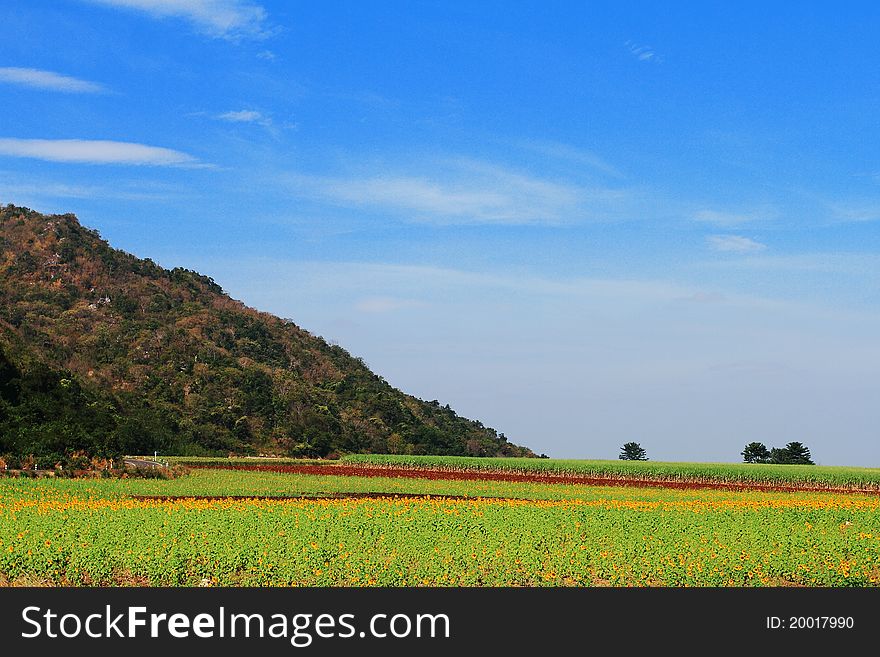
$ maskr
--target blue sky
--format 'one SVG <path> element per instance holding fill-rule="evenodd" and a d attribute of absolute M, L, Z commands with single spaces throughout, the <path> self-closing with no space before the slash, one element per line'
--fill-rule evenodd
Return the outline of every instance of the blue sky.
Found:
<path fill-rule="evenodd" d="M 165 265 L 199 269 L 247 304 L 288 318 L 360 356 L 393 384 L 424 399 L 438 399 L 539 451 L 557 457 L 614 458 L 625 441 L 639 441 L 653 460 L 736 461 L 746 442 L 804 442 L 821 463 L 880 466 L 880 310 L 880 153 L 876 109 L 880 100 L 880 7 L 872 3 L 822 4 L 554 2 L 276 2 L 265 0 L 31 0 L 0 3 L 0 179 L 0 200 L 51 212 L 73 212 L 116 246 Z"/>

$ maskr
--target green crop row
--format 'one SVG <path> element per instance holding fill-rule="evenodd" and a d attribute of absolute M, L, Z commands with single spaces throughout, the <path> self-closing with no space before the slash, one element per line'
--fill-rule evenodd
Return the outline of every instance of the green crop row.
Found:
<path fill-rule="evenodd" d="M 292 465 L 325 464 L 335 462 L 321 459 L 311 459 L 276 457 L 234 457 L 228 458 L 218 457 L 172 456 L 161 455 L 157 457 L 151 456 L 135 456 L 131 458 L 168 463 L 172 465 L 197 466 L 201 467 L 231 465 Z"/>
<path fill-rule="evenodd" d="M 452 471 L 473 470 L 532 474 L 537 473 L 552 475 L 576 475 L 589 477 L 626 478 L 649 480 L 736 482 L 776 485 L 805 485 L 873 489 L 880 489 L 880 468 L 863 468 L 828 466 L 706 463 L 684 463 L 641 461 L 578 460 L 434 456 L 383 455 L 345 455 L 342 463 L 389 467 L 423 468 Z"/>
<path fill-rule="evenodd" d="M 498 498 L 534 500 L 566 500 L 597 501 L 611 499 L 629 501 L 662 502 L 701 499 L 707 494 L 705 490 L 674 490 L 655 487 L 646 488 L 556 484 L 535 482 L 477 481 L 384 477 L 362 477 L 226 470 L 205 468 L 192 470 L 189 474 L 170 480 L 148 479 L 72 479 L 50 478 L 40 480 L 22 479 L 2 480 L 0 487 L 0 504 L 19 499 L 45 499 L 120 500 L 135 496 L 210 497 L 296 497 L 347 493 L 412 494 L 440 497 Z M 792 497 L 789 493 L 772 492 L 746 493 L 731 491 L 713 491 L 714 499 L 754 499 L 767 503 Z M 798 495 L 811 499 L 825 499 L 825 493 L 804 493 Z"/>

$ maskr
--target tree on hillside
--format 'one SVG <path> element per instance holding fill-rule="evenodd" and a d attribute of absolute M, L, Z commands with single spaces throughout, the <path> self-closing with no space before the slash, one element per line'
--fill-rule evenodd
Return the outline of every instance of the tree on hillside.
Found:
<path fill-rule="evenodd" d="M 619 458 L 621 460 L 628 460 L 647 461 L 648 459 L 645 449 L 635 442 L 627 442 L 622 446 Z"/>
<path fill-rule="evenodd" d="M 752 442 L 747 444 L 741 454 L 745 463 L 768 463 L 772 455 L 764 443 L 756 442 Z"/>

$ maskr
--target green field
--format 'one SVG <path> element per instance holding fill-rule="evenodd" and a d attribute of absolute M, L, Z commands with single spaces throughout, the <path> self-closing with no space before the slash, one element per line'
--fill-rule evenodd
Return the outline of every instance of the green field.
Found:
<path fill-rule="evenodd" d="M 720 499 L 739 499 L 751 496 L 759 500 L 793 499 L 791 493 L 770 492 L 748 493 L 731 491 L 679 490 L 543 483 L 539 482 L 469 481 L 388 477 L 363 477 L 323 475 L 289 474 L 270 472 L 198 468 L 177 479 L 148 479 L 88 478 L 80 479 L 50 478 L 38 479 L 18 478 L 0 479 L 0 500 L 28 498 L 37 495 L 52 498 L 71 498 L 89 500 L 122 500 L 135 496 L 214 497 L 292 497 L 353 493 L 416 494 L 437 497 L 453 496 L 458 497 L 548 500 L 655 499 L 669 497 L 676 500 L 701 499 L 710 493 Z M 845 497 L 816 492 L 805 492 L 796 498 L 845 499 L 852 495 Z"/>
<path fill-rule="evenodd" d="M 877 586 L 880 578 L 880 497 L 856 494 L 743 492 L 499 482 L 345 477 L 203 469 L 173 480 L 113 479 L 0 479 L 0 582 L 19 585 L 56 584 L 66 585 L 425 586 L 788 586 Z M 431 497 L 309 500 L 297 496 L 336 492 L 417 493 Z M 236 495 L 291 496 L 290 500 L 191 499 L 174 501 L 131 499 L 131 495 L 217 496 Z M 465 495 L 475 499 L 448 499 L 447 495 Z"/>
<path fill-rule="evenodd" d="M 537 473 L 660 480 L 735 482 L 788 485 L 809 484 L 880 490 L 880 468 L 865 468 L 834 466 L 749 464 L 741 463 L 687 463 L 640 461 L 581 460 L 428 456 L 378 455 L 361 454 L 345 456 L 342 463 L 413 468 L 435 468 L 443 470 L 476 470 L 521 473 Z"/>
<path fill-rule="evenodd" d="M 229 458 L 221 457 L 175 456 L 160 455 L 155 458 L 151 455 L 127 457 L 131 458 L 168 463 L 170 465 L 199 466 L 203 467 L 229 465 L 292 465 L 315 464 L 325 464 L 334 462 L 322 459 L 312 459 L 277 457 L 233 457 Z"/>

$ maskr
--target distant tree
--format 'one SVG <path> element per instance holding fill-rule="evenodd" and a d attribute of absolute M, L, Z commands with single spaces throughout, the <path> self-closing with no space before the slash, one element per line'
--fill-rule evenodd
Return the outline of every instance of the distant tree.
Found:
<path fill-rule="evenodd" d="M 647 461 L 648 459 L 645 449 L 635 442 L 627 442 L 622 446 L 619 458 L 621 460 L 628 460 Z"/>
<path fill-rule="evenodd" d="M 789 443 L 783 448 L 772 448 L 769 462 L 776 464 L 791 464 L 814 465 L 809 449 L 800 442 L 793 441 Z"/>
<path fill-rule="evenodd" d="M 745 463 L 768 463 L 771 457 L 771 453 L 763 443 L 757 442 L 752 442 L 747 444 L 741 454 Z"/>
<path fill-rule="evenodd" d="M 814 465 L 810 451 L 806 446 L 799 442 L 794 441 L 787 444 L 784 449 L 786 456 L 786 462 L 791 464 Z"/>
<path fill-rule="evenodd" d="M 779 448 L 773 447 L 770 452 L 770 457 L 768 463 L 775 464 L 788 464 L 788 456 L 787 451 L 783 448 Z"/>

